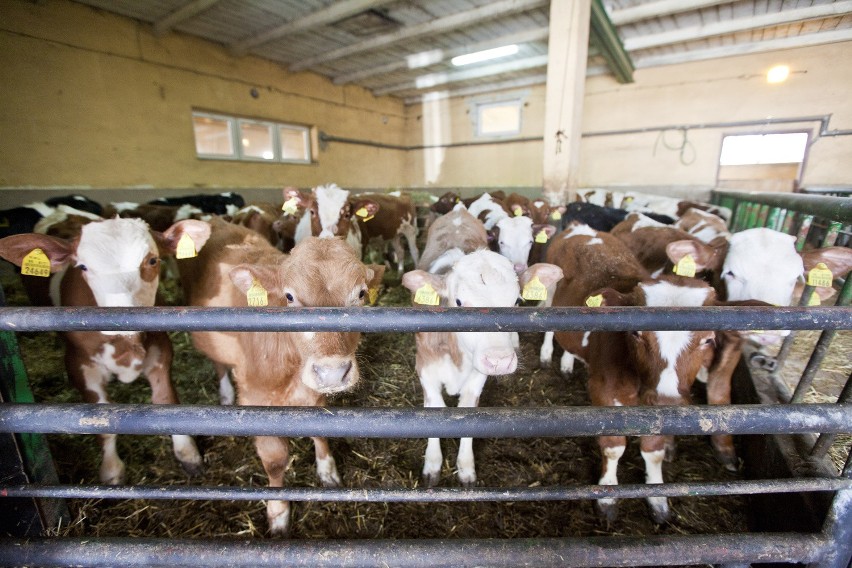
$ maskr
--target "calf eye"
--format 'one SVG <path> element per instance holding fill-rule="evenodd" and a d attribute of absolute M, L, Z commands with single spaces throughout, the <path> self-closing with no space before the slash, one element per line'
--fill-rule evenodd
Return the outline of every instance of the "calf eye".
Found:
<path fill-rule="evenodd" d="M 149 265 L 154 266 L 156 265 L 159 260 L 159 259 L 155 257 L 151 257 L 153 258 L 149 259 Z"/>
<path fill-rule="evenodd" d="M 294 296 L 290 293 L 286 293 L 285 296 L 289 303 L 290 302 L 294 302 Z"/>
<path fill-rule="evenodd" d="M 363 288 L 359 293 L 359 298 L 364 298 L 366 294 L 366 292 Z"/>
<path fill-rule="evenodd" d="M 462 301 L 460 299 L 456 299 L 456 305 L 459 307 L 463 306 L 462 305 Z"/>
<path fill-rule="evenodd" d="M 722 275 L 725 277 L 727 277 L 734 278 L 735 276 L 733 272 L 729 270 Z"/>
<path fill-rule="evenodd" d="M 86 265 L 81 264 L 77 266 L 79 267 L 78 268 L 83 271 L 87 271 L 88 270 L 86 266 Z"/>

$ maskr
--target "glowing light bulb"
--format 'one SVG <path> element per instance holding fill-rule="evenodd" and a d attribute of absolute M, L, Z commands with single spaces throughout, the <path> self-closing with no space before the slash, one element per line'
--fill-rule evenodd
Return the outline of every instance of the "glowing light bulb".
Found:
<path fill-rule="evenodd" d="M 767 73 L 767 82 L 771 84 L 775 84 L 784 82 L 788 78 L 790 71 L 789 67 L 786 65 L 776 65 L 770 69 Z"/>

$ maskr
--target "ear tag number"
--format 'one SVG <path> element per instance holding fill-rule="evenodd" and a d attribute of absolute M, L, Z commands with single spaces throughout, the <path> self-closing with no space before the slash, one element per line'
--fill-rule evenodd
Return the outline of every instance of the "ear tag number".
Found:
<path fill-rule="evenodd" d="M 267 291 L 258 280 L 254 279 L 251 286 L 246 293 L 248 305 L 251 307 L 263 307 L 268 305 L 268 296 Z"/>
<path fill-rule="evenodd" d="M 184 233 L 178 242 L 176 250 L 176 259 L 182 259 L 196 257 L 197 255 L 195 245 L 191 237 L 186 233 Z"/>
<path fill-rule="evenodd" d="M 689 277 L 694 277 L 696 273 L 696 263 L 691 255 L 687 254 L 679 260 L 674 268 L 674 273 L 680 276 Z"/>
<path fill-rule="evenodd" d="M 542 301 L 547 299 L 547 287 L 539 280 L 538 276 L 534 276 L 523 288 L 521 296 L 524 300 L 537 301 Z"/>
<path fill-rule="evenodd" d="M 559 221 L 562 217 L 561 213 L 557 210 L 556 210 L 551 213 L 551 219 L 555 221 Z"/>
<path fill-rule="evenodd" d="M 601 293 L 593 296 L 589 296 L 586 300 L 585 303 L 587 307 L 601 307 L 604 303 L 604 299 Z"/>
<path fill-rule="evenodd" d="M 818 263 L 814 268 L 809 271 L 808 276 L 807 283 L 809 286 L 824 287 L 828 288 L 832 287 L 833 275 L 824 263 Z"/>
<path fill-rule="evenodd" d="M 414 302 L 423 305 L 431 305 L 435 306 L 439 305 L 440 301 L 439 295 L 428 282 L 415 292 Z"/>
<path fill-rule="evenodd" d="M 379 291 L 378 287 L 374 287 L 376 288 L 369 288 L 368 291 L 368 301 L 370 305 L 375 305 L 376 302 L 378 298 Z"/>
<path fill-rule="evenodd" d="M 35 248 L 23 258 L 21 265 L 21 274 L 25 275 L 43 277 L 49 277 L 51 272 L 51 264 L 49 259 L 43 251 L 39 248 Z"/>
<path fill-rule="evenodd" d="M 535 240 L 535 242 L 538 243 L 542 244 L 548 242 L 548 237 L 547 232 L 543 229 L 536 235 Z"/>
<path fill-rule="evenodd" d="M 289 215 L 295 215 L 298 210 L 298 198 L 294 196 L 283 203 L 282 207 L 282 211 Z"/>

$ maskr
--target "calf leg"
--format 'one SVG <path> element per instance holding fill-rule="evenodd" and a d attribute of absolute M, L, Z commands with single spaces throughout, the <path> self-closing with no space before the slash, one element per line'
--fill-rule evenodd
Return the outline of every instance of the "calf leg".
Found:
<path fill-rule="evenodd" d="M 419 254 L 416 242 L 417 234 L 417 230 L 416 226 L 406 221 L 403 221 L 398 232 L 405 236 L 412 259 L 415 266 L 419 263 Z M 402 268 L 400 268 L 400 272 L 402 272 Z"/>
<path fill-rule="evenodd" d="M 540 368 L 545 369 L 549 368 L 551 364 L 553 351 L 554 331 L 549 331 L 544 333 L 544 339 L 540 351 L 540 355 L 539 364 Z"/>
<path fill-rule="evenodd" d="M 724 333 L 720 352 L 717 356 L 707 378 L 707 396 L 709 404 L 731 405 L 731 382 L 733 373 L 742 353 L 741 344 L 742 340 L 739 336 L 728 333 Z M 717 434 L 711 436 L 711 443 L 717 460 L 727 469 L 731 471 L 737 471 L 738 462 L 732 436 L 728 434 Z"/>
<path fill-rule="evenodd" d="M 286 438 L 264 436 L 255 438 L 256 449 L 269 479 L 269 487 L 283 487 L 284 475 L 288 465 L 289 451 L 289 444 Z M 281 500 L 268 500 L 267 505 L 267 515 L 270 533 L 279 536 L 287 536 L 290 526 L 290 502 Z"/>
<path fill-rule="evenodd" d="M 230 379 L 229 370 L 227 366 L 214 362 L 214 366 L 216 374 L 219 379 L 219 397 L 221 405 L 233 405 L 235 402 L 235 391 L 232 383 Z"/>
<path fill-rule="evenodd" d="M 466 487 L 474 485 L 476 481 L 476 477 L 474 457 L 472 445 L 472 438 L 461 438 L 457 460 L 457 475 L 460 482 Z M 469 378 L 464 385 L 460 393 L 458 406 L 471 408 L 478 406 L 478 402 L 487 377 L 488 376 L 477 373 Z"/>
<path fill-rule="evenodd" d="M 665 458 L 665 449 L 666 441 L 664 436 L 643 436 L 640 443 L 641 454 L 645 463 L 646 473 L 646 484 L 659 484 L 664 482 L 662 470 L 662 465 Z M 668 502 L 666 497 L 648 497 L 647 501 L 651 510 L 652 517 L 656 523 L 662 524 L 668 521 L 670 514 Z"/>
<path fill-rule="evenodd" d="M 334 457 L 331 455 L 327 439 L 322 437 L 314 437 L 313 440 L 315 447 L 316 462 L 317 474 L 324 487 L 338 487 L 341 483 L 341 479 L 338 473 Z"/>
<path fill-rule="evenodd" d="M 626 448 L 626 437 L 622 436 L 602 436 L 598 438 L 598 443 L 603 457 L 602 464 L 602 472 L 598 483 L 601 485 L 618 485 L 617 472 L 618 464 Z M 608 522 L 613 522 L 617 516 L 617 503 L 616 499 L 610 498 L 597 499 L 596 505 L 600 513 L 605 517 Z"/>
<path fill-rule="evenodd" d="M 443 458 L 439 438 L 429 438 L 427 444 L 422 474 L 424 483 L 428 488 L 434 486 L 439 482 Z M 432 380 L 425 372 L 421 378 L 421 382 L 424 392 L 424 407 L 446 407 L 441 390 L 441 382 L 438 380 Z"/>
<path fill-rule="evenodd" d="M 396 257 L 397 269 L 400 274 L 402 274 L 404 270 L 405 253 L 402 245 L 401 238 L 401 234 L 397 233 L 393 238 L 390 243 Z"/>
<path fill-rule="evenodd" d="M 151 333 L 146 336 L 146 355 L 143 364 L 143 371 L 150 384 L 152 392 L 152 404 L 178 404 L 179 400 L 170 377 L 170 372 L 173 355 L 172 344 L 166 333 Z M 172 435 L 173 449 L 175 455 L 185 472 L 191 476 L 198 475 L 203 471 L 202 458 L 193 438 L 187 435 Z"/>

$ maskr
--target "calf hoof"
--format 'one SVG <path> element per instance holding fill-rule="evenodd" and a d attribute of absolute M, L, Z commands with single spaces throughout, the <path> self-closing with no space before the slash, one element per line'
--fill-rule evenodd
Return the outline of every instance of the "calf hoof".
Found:
<path fill-rule="evenodd" d="M 738 471 L 739 467 L 739 461 L 733 449 L 722 449 L 714 448 L 714 455 L 717 461 L 724 466 L 725 469 L 732 472 Z"/>
<path fill-rule="evenodd" d="M 547 359 L 539 359 L 538 364 L 538 368 L 543 370 L 547 370 L 550 369 L 552 363 L 551 360 Z"/>
<path fill-rule="evenodd" d="M 190 477 L 197 477 L 201 475 L 204 471 L 204 467 L 203 463 L 200 458 L 198 461 L 181 461 L 179 462 L 184 472 Z"/>
<path fill-rule="evenodd" d="M 476 475 L 474 471 L 466 472 L 458 471 L 458 479 L 460 483 L 463 487 L 467 488 L 475 486 L 476 482 Z"/>
<path fill-rule="evenodd" d="M 118 462 L 110 465 L 102 464 L 100 468 L 99 477 L 102 484 L 109 485 L 119 485 L 124 484 L 126 475 L 125 474 L 125 464 L 119 459 Z"/>
<path fill-rule="evenodd" d="M 653 521 L 660 525 L 668 523 L 670 516 L 670 510 L 666 498 L 662 497 L 648 498 L 648 503 Z"/>
<path fill-rule="evenodd" d="M 603 499 L 596 501 L 596 507 L 601 517 L 608 523 L 612 523 L 618 518 L 618 505 L 616 501 L 611 499 Z"/>
<path fill-rule="evenodd" d="M 288 537 L 290 528 L 290 516 L 289 503 L 278 501 L 269 501 L 267 504 L 267 516 L 270 535 L 280 537 Z"/>
<path fill-rule="evenodd" d="M 676 446 L 674 442 L 670 443 L 666 443 L 665 445 L 664 460 L 669 463 L 674 461 L 677 452 L 676 450 Z"/>
<path fill-rule="evenodd" d="M 440 479 L 440 474 L 437 472 L 425 472 L 424 470 L 422 477 L 423 485 L 428 488 L 435 487 L 438 483 Z"/>

